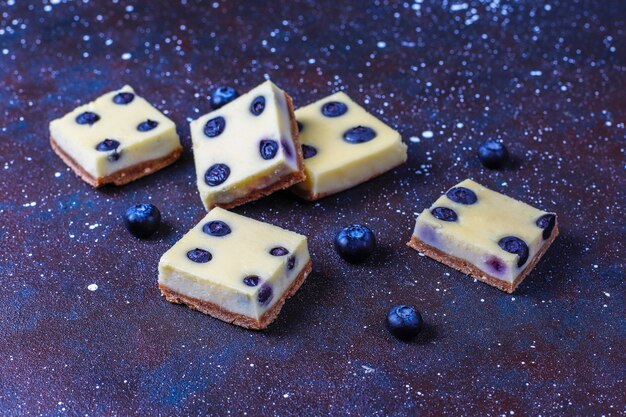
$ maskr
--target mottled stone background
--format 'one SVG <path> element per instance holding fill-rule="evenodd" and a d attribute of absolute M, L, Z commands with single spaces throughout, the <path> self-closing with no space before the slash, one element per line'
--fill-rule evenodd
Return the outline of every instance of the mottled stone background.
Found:
<path fill-rule="evenodd" d="M 293 416 L 324 415 L 623 415 L 626 335 L 625 266 L 626 3 L 622 0 L 456 1 L 195 2 L 191 1 L 0 1 L 0 415 L 160 415 L 185 414 Z M 196 190 L 188 122 L 209 110 L 208 92 L 218 85 L 233 84 L 243 93 L 270 76 L 301 105 L 342 89 L 401 132 L 409 148 L 408 164 L 363 186 L 311 205 L 284 191 L 235 211 L 307 234 L 315 265 L 313 274 L 268 331 L 260 333 L 238 328 L 163 301 L 156 286 L 158 257 L 200 219 L 204 212 Z M 406 248 L 415 215 L 451 185 L 466 177 L 560 215 L 561 235 L 546 256 L 514 295 L 503 294 Z M 50 151 L 47 123 L 81 103 L 128 83 L 176 121 L 186 151 L 177 164 L 122 188 L 92 189 L 80 180 Z M 375 229 L 381 248 L 373 261 L 355 268 L 339 260 L 330 243 L 335 230 L 352 222 L 362 222 Z M 406 344 L 393 339 L 382 325 L 388 307 L 407 302 L 419 307 L 429 326 L 415 343 Z M 151 201 L 161 209 L 166 223 L 157 237 L 137 241 L 124 228 L 119 216 L 131 203 Z M 486 138 L 501 138 L 515 157 L 513 166 L 501 172 L 484 170 L 475 156 L 477 145 Z"/>

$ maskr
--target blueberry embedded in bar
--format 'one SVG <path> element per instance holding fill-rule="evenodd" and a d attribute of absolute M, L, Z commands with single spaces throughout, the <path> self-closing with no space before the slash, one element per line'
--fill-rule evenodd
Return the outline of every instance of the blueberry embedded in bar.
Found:
<path fill-rule="evenodd" d="M 468 179 L 451 188 L 429 208 L 424 210 L 417 218 L 413 234 L 408 245 L 434 259 L 511 294 L 534 267 L 550 246 L 558 234 L 558 227 L 556 214 L 543 211 L 521 202 L 488 189 L 473 181 Z"/>

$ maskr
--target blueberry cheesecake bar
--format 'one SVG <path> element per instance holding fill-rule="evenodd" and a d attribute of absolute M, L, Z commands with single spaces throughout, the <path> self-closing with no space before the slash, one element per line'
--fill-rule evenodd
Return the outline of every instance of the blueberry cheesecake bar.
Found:
<path fill-rule="evenodd" d="M 234 207 L 291 186 L 304 179 L 303 162 L 291 97 L 268 80 L 252 90 L 214 111 L 202 116 L 190 124 L 197 178 L 197 184 L 202 201 L 207 210 L 217 206 L 224 208 Z"/>
<path fill-rule="evenodd" d="M 213 209 L 191 230 L 169 250 L 163 255 L 159 263 L 159 288 L 168 301 L 183 304 L 226 322 L 252 329 L 264 329 L 277 317 L 286 299 L 295 294 L 312 269 L 306 237 L 296 233 L 233 213 L 218 207 Z"/>
<path fill-rule="evenodd" d="M 81 106 L 59 119 L 53 120 L 50 124 L 50 140 L 52 148 L 71 169 L 86 182 L 95 187 L 107 184 L 123 185 L 156 171 L 176 161 L 182 153 L 182 147 L 173 121 L 168 118 L 137 94 L 129 85 L 119 90 L 107 93 L 92 102 Z"/>
<path fill-rule="evenodd" d="M 413 234 L 408 245 L 434 259 L 508 293 L 512 293 L 534 267 L 550 246 L 558 234 L 557 217 L 555 213 L 546 212 L 486 188 L 471 180 L 467 179 L 450 189 L 429 208 L 424 210 L 417 218 Z"/>
<path fill-rule="evenodd" d="M 298 123 L 303 152 L 306 180 L 291 188 L 295 193 L 307 200 L 315 200 L 350 188 L 382 174 L 404 163 L 407 158 L 407 146 L 402 142 L 400 134 L 369 113 L 342 92 L 339 92 L 299 109 L 295 112 Z"/>

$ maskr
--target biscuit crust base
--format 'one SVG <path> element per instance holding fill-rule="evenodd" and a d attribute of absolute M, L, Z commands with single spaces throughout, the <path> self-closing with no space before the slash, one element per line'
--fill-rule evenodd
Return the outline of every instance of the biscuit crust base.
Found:
<path fill-rule="evenodd" d="M 181 156 L 183 148 L 180 146 L 172 152 L 164 157 L 142 162 L 115 172 L 110 175 L 98 178 L 93 176 L 82 168 L 83 167 L 64 151 L 62 150 L 53 137 L 50 137 L 50 143 L 52 148 L 57 155 L 83 180 L 95 188 L 108 184 L 113 184 L 119 186 L 124 185 L 161 169 L 173 163 Z"/>
<path fill-rule="evenodd" d="M 276 318 L 280 312 L 286 300 L 294 295 L 298 290 L 312 270 L 312 260 L 309 261 L 282 296 L 271 308 L 263 314 L 259 320 L 244 315 L 233 313 L 216 304 L 187 296 L 172 290 L 161 284 L 158 284 L 162 294 L 169 302 L 186 305 L 190 308 L 201 312 L 223 321 L 229 323 L 249 329 L 260 330 L 266 329 Z"/>
<path fill-rule="evenodd" d="M 298 163 L 298 171 L 288 174 L 281 180 L 259 189 L 257 189 L 246 195 L 231 201 L 220 203 L 219 201 L 207 209 L 210 209 L 216 206 L 226 209 L 229 209 L 261 198 L 280 190 L 288 188 L 295 184 L 299 183 L 305 180 L 303 155 L 299 139 L 299 131 L 295 115 L 293 101 L 291 97 L 286 93 L 284 93 L 291 125 L 291 132 L 296 154 L 296 159 Z"/>
<path fill-rule="evenodd" d="M 555 227 L 549 239 L 545 241 L 536 255 L 532 258 L 530 262 L 516 278 L 513 282 L 504 281 L 486 273 L 471 263 L 463 259 L 447 254 L 442 251 L 427 244 L 413 236 L 407 245 L 412 248 L 439 262 L 458 270 L 479 280 L 508 293 L 513 293 L 518 286 L 538 263 L 559 233 L 557 224 Z"/>

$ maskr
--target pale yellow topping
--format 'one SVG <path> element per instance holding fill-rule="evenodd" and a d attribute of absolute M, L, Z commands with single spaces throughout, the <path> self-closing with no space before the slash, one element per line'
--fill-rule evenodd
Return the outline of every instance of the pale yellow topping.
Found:
<path fill-rule="evenodd" d="M 50 124 L 50 133 L 60 148 L 85 169 L 88 173 L 97 178 L 109 175 L 119 170 L 147 161 L 163 157 L 170 154 L 181 146 L 174 123 L 144 99 L 136 94 L 130 86 L 126 86 L 121 89 L 107 93 L 95 100 L 79 107 L 59 119 L 53 120 Z M 109 157 L 111 151 L 96 151 L 96 146 L 105 139 L 114 139 L 121 143 L 117 150 L 120 157 L 113 161 Z M 101 118 L 92 125 L 76 123 L 76 117 L 87 111 L 95 113 Z M 129 92 L 135 94 L 134 98 L 130 103 L 122 105 L 113 102 L 113 97 L 119 92 Z M 157 122 L 157 127 L 146 132 L 137 131 L 137 126 L 148 119 Z"/>
<path fill-rule="evenodd" d="M 406 161 L 407 157 L 407 146 L 402 142 L 400 134 L 369 113 L 342 92 L 339 92 L 297 110 L 296 118 L 303 126 L 299 136 L 302 144 L 314 147 L 318 153 L 314 156 L 304 160 L 307 180 L 295 186 L 300 190 L 312 194 L 329 194 L 341 191 L 361 183 L 390 169 Z M 358 126 L 365 126 L 373 129 L 378 135 L 370 141 L 356 144 L 347 142 L 343 138 L 345 132 Z M 331 101 L 341 102 L 347 106 L 347 112 L 337 117 L 327 117 L 322 112 L 322 106 Z"/>
<path fill-rule="evenodd" d="M 223 107 L 217 110 L 202 116 L 190 124 L 197 178 L 197 185 L 205 207 L 210 208 L 217 203 L 226 203 L 263 187 L 279 181 L 285 176 L 299 170 L 285 93 L 270 81 L 267 81 Z M 211 187 L 205 180 L 205 172 L 215 164 L 226 164 L 231 172 L 225 182 Z M 262 158 L 260 152 L 260 142 L 264 139 L 276 141 L 280 146 L 276 156 L 268 160 Z M 225 125 L 223 132 L 215 137 L 208 137 L 204 132 L 206 123 L 218 117 L 224 117 Z M 255 115 L 249 110 L 254 99 L 259 96 L 265 97 L 265 108 L 261 114 Z"/>
<path fill-rule="evenodd" d="M 202 284 L 220 285 L 248 295 L 256 294 L 261 286 L 251 287 L 244 284 L 243 280 L 246 276 L 257 275 L 262 283 L 271 283 L 282 279 L 286 276 L 295 277 L 309 260 L 306 237 L 299 234 L 218 208 L 214 208 L 192 229 L 160 258 L 159 268 L 161 272 L 169 270 L 183 275 L 189 280 Z M 211 236 L 203 231 L 203 227 L 208 223 L 215 220 L 224 221 L 232 231 L 224 236 Z M 211 261 L 204 263 L 196 263 L 187 258 L 187 252 L 196 248 L 209 251 L 212 256 Z M 274 256 L 269 253 L 271 249 L 280 246 L 286 248 L 290 253 L 283 256 Z M 295 265 L 290 271 L 287 267 L 289 259 L 295 255 Z M 276 300 L 280 295 L 274 294 Z"/>

